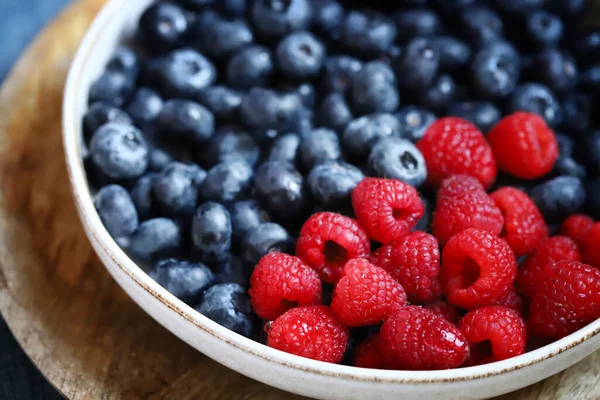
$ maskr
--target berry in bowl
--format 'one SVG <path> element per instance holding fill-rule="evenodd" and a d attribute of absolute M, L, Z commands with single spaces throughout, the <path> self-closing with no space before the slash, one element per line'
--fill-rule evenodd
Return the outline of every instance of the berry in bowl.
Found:
<path fill-rule="evenodd" d="M 599 29 L 582 25 L 581 17 L 592 2 L 550 2 L 543 7 L 524 2 L 492 2 L 487 6 L 451 1 L 385 3 L 294 0 L 213 1 L 205 0 L 139 1 L 111 0 L 94 23 L 81 46 L 69 74 L 64 103 L 64 140 L 71 181 L 82 222 L 93 246 L 113 277 L 145 311 L 188 344 L 232 369 L 278 388 L 317 398 L 484 398 L 516 390 L 565 369 L 600 347 L 600 234 L 599 166 L 600 122 L 591 110 L 598 105 Z"/>

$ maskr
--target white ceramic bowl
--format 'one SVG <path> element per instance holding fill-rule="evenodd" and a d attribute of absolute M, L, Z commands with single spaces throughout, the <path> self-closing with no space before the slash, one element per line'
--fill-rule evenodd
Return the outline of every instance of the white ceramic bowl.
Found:
<path fill-rule="evenodd" d="M 94 207 L 82 161 L 82 118 L 87 106 L 88 90 L 92 81 L 99 76 L 117 44 L 133 32 L 140 14 L 153 0 L 111 0 L 94 22 L 81 44 L 69 74 L 64 97 L 63 124 L 64 145 L 70 178 L 79 214 L 88 237 L 100 258 L 110 273 L 135 302 L 157 321 L 191 346 L 228 367 L 261 382 L 295 393 L 322 399 L 415 399 L 440 400 L 485 398 L 503 394 L 529 385 L 552 375 L 572 365 L 600 347 L 600 319 L 575 333 L 547 346 L 511 359 L 483 366 L 437 371 L 395 371 L 364 369 L 325 363 L 299 357 L 275 350 L 246 338 L 224 328 L 200 314 L 176 298 L 155 282 L 121 250 L 105 229 Z"/>

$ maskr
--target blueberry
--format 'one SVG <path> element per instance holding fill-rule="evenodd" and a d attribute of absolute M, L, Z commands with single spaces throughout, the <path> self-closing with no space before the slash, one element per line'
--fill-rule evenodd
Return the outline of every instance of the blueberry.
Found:
<path fill-rule="evenodd" d="M 503 37 L 504 26 L 501 18 L 497 13 L 490 9 L 485 7 L 473 7 L 464 9 L 460 14 L 459 19 L 460 26 L 466 40 L 476 47 L 480 48 L 494 42 Z"/>
<path fill-rule="evenodd" d="M 393 45 L 388 49 L 379 55 L 378 60 L 383 62 L 391 66 L 396 65 L 398 61 L 401 57 L 403 53 L 403 48 L 398 45 Z"/>
<path fill-rule="evenodd" d="M 208 55 L 215 58 L 223 58 L 228 56 L 245 47 L 253 42 L 253 33 L 249 26 L 242 20 L 233 20 L 219 19 L 213 23 L 198 27 L 198 42 L 203 51 Z"/>
<path fill-rule="evenodd" d="M 569 134 L 577 135 L 581 135 L 585 133 L 591 128 L 592 104 L 590 98 L 584 94 L 580 93 L 574 93 L 567 96 L 563 101 L 561 105 L 563 119 L 562 119 L 561 128 Z"/>
<path fill-rule="evenodd" d="M 400 123 L 400 136 L 415 143 L 419 141 L 424 135 L 426 131 L 433 122 L 435 122 L 436 118 L 435 114 L 430 111 L 414 106 L 409 106 L 400 110 L 396 115 L 396 116 Z"/>
<path fill-rule="evenodd" d="M 212 268 L 215 274 L 216 282 L 221 283 L 232 283 L 237 284 L 247 289 L 250 287 L 250 279 L 253 271 L 254 265 L 251 265 L 243 261 L 239 256 L 234 255 L 225 260 L 213 265 Z"/>
<path fill-rule="evenodd" d="M 138 225 L 138 215 L 136 209 L 128 192 L 123 187 L 116 185 L 110 185 L 102 188 L 96 195 L 94 199 L 94 203 L 100 217 L 105 227 L 111 236 L 117 238 L 129 235 L 137 229 Z"/>
<path fill-rule="evenodd" d="M 198 100 L 200 103 L 210 110 L 217 119 L 229 122 L 236 118 L 242 101 L 242 95 L 237 91 L 231 88 L 224 86 L 211 86 L 206 89 L 199 95 Z"/>
<path fill-rule="evenodd" d="M 397 27 L 398 39 L 405 42 L 409 39 L 417 36 L 426 37 L 433 37 L 437 35 L 441 28 L 440 18 L 438 16 L 433 10 L 424 8 L 417 8 L 398 12 L 394 17 Z"/>
<path fill-rule="evenodd" d="M 136 126 L 143 130 L 147 131 L 151 130 L 163 107 L 163 99 L 157 92 L 152 89 L 145 87 L 139 87 L 136 91 L 126 109 L 127 113 L 130 115 Z"/>
<path fill-rule="evenodd" d="M 301 101 L 303 106 L 308 109 L 312 109 L 315 107 L 316 99 L 316 91 L 315 87 L 311 84 L 305 82 L 295 87 L 293 86 L 289 86 L 285 88 L 284 92 L 288 93 L 295 94 L 299 97 Z"/>
<path fill-rule="evenodd" d="M 352 51 L 360 55 L 369 55 L 378 54 L 390 48 L 396 39 L 397 31 L 396 25 L 393 20 L 387 17 L 383 14 L 372 10 L 367 10 L 363 11 L 350 11 L 346 16 L 343 27 L 342 41 L 345 46 Z"/>
<path fill-rule="evenodd" d="M 230 60 L 226 69 L 228 83 L 237 88 L 250 88 L 256 86 L 265 86 L 267 83 L 274 69 L 271 52 L 267 48 L 260 46 L 254 45 L 245 48 L 236 53 Z"/>
<path fill-rule="evenodd" d="M 176 98 L 197 99 L 201 92 L 216 81 L 217 74 L 214 65 L 205 57 L 194 49 L 185 48 L 170 52 L 162 62 L 162 66 L 159 71 L 158 82 L 161 93 L 168 98 Z"/>
<path fill-rule="evenodd" d="M 280 94 L 272 90 L 257 87 L 252 89 L 243 99 L 240 109 L 240 117 L 245 126 L 250 129 L 255 136 L 260 139 L 274 139 L 281 132 L 287 132 L 294 131 L 298 124 L 302 116 L 303 106 L 301 100 L 297 94 L 284 93 Z"/>
<path fill-rule="evenodd" d="M 461 69 L 466 66 L 470 59 L 472 54 L 471 48 L 464 42 L 451 36 L 440 36 L 432 39 L 432 43 L 437 49 L 439 53 L 439 66 L 441 71 L 448 72 L 453 72 Z"/>
<path fill-rule="evenodd" d="M 290 219 L 300 214 L 304 209 L 306 205 L 304 182 L 302 175 L 297 171 L 291 163 L 276 161 L 269 161 L 262 164 L 256 172 L 254 182 L 254 187 L 260 200 L 270 214 L 277 218 L 283 218 Z"/>
<path fill-rule="evenodd" d="M 168 2 L 158 2 L 151 5 L 142 15 L 139 24 L 139 32 L 145 44 L 147 49 L 158 51 L 174 48 L 181 44 L 186 37 L 188 32 L 188 21 L 184 9 L 175 4 Z"/>
<path fill-rule="evenodd" d="M 196 247 L 200 250 L 202 258 L 205 262 L 213 262 L 226 259 L 228 255 L 231 245 L 232 228 L 230 215 L 226 208 L 220 204 L 213 202 L 205 202 L 197 210 L 193 218 L 192 225 L 192 240 Z"/>
<path fill-rule="evenodd" d="M 159 172 L 163 170 L 167 165 L 173 161 L 173 157 L 166 151 L 158 148 L 154 146 L 150 146 L 148 153 L 148 170 L 154 172 Z"/>
<path fill-rule="evenodd" d="M 134 82 L 131 77 L 121 72 L 105 71 L 98 79 L 94 81 L 90 87 L 89 96 L 89 103 L 101 102 L 119 107 L 122 107 L 130 98 L 134 90 Z"/>
<path fill-rule="evenodd" d="M 240 159 L 218 164 L 209 170 L 202 186 L 202 195 L 204 199 L 217 202 L 224 204 L 229 204 L 247 197 L 249 191 L 252 185 L 253 172 L 252 166 Z"/>
<path fill-rule="evenodd" d="M 359 160 L 363 160 L 367 158 L 372 148 L 380 139 L 388 137 L 399 137 L 402 132 L 402 128 L 398 118 L 391 114 L 383 113 L 363 116 L 352 121 L 348 124 L 342 135 L 342 143 L 345 149 L 351 157 Z"/>
<path fill-rule="evenodd" d="M 550 0 L 549 8 L 558 15 L 569 17 L 577 16 L 584 11 L 586 6 L 587 0 Z"/>
<path fill-rule="evenodd" d="M 226 328 L 243 336 L 249 337 L 253 335 L 254 327 L 257 318 L 253 312 L 249 297 L 244 288 L 234 283 L 224 283 L 215 285 L 208 289 L 199 305 L 195 307 L 198 312 Z"/>
<path fill-rule="evenodd" d="M 128 47 L 123 46 L 119 46 L 109 61 L 106 67 L 106 70 L 125 74 L 129 76 L 134 82 L 137 78 L 140 71 L 140 61 L 138 56 L 134 50 Z"/>
<path fill-rule="evenodd" d="M 352 112 L 343 95 L 339 93 L 331 93 L 321 103 L 317 116 L 317 120 L 320 125 L 333 129 L 336 131 L 341 132 L 353 118 Z"/>
<path fill-rule="evenodd" d="M 396 110 L 400 102 L 400 96 L 396 86 L 396 79 L 393 72 L 388 65 L 382 62 L 374 61 L 365 64 L 361 70 L 354 74 L 352 81 L 351 92 L 352 104 L 355 110 L 360 114 L 367 114 L 377 112 L 392 112 Z"/>
<path fill-rule="evenodd" d="M 247 5 L 247 0 L 220 0 L 218 5 L 223 13 L 228 15 L 232 17 L 240 17 L 246 15 Z"/>
<path fill-rule="evenodd" d="M 436 79 L 431 87 L 420 96 L 419 103 L 422 107 L 430 109 L 440 114 L 445 114 L 445 112 L 454 98 L 456 89 L 455 83 L 451 76 L 446 74 L 442 74 Z"/>
<path fill-rule="evenodd" d="M 278 224 L 270 222 L 266 222 L 248 231 L 244 237 L 241 246 L 243 259 L 248 263 L 252 265 L 256 265 L 264 255 L 273 252 L 281 252 L 291 254 L 294 252 L 294 242 L 287 231 Z"/>
<path fill-rule="evenodd" d="M 222 126 L 211 139 L 203 150 L 201 151 L 199 161 L 203 166 L 210 167 L 222 162 L 231 162 L 235 160 L 242 160 L 253 166 L 257 163 L 260 155 L 260 149 L 252 137 L 240 128 L 235 126 Z"/>
<path fill-rule="evenodd" d="M 494 5 L 498 8 L 504 12 L 508 13 L 519 14 L 525 14 L 532 11 L 542 7 L 544 4 L 545 0 L 493 0 Z"/>
<path fill-rule="evenodd" d="M 431 201 L 424 197 L 420 197 L 422 202 L 425 210 L 423 215 L 415 227 L 413 231 L 424 231 L 426 232 L 430 230 L 431 223 L 433 219 L 433 214 L 434 206 Z"/>
<path fill-rule="evenodd" d="M 586 193 L 585 212 L 593 218 L 597 220 L 600 219 L 600 190 L 597 188 L 600 187 L 600 178 L 596 178 L 587 181 L 585 185 L 586 189 Z"/>
<path fill-rule="evenodd" d="M 559 221 L 568 216 L 577 213 L 583 205 L 586 197 L 586 193 L 582 181 L 576 177 L 566 176 L 560 176 L 547 181 L 534 187 L 531 194 L 532 198 L 544 216 L 549 221 Z"/>
<path fill-rule="evenodd" d="M 582 71 L 579 81 L 579 85 L 583 91 L 591 94 L 595 94 L 600 93 L 600 63 L 595 65 L 588 67 Z"/>
<path fill-rule="evenodd" d="M 237 242 L 241 241 L 247 232 L 265 222 L 269 221 L 269 216 L 254 199 L 239 201 L 231 205 L 230 211 L 233 235 L 233 239 Z"/>
<path fill-rule="evenodd" d="M 600 174 L 600 130 L 595 130 L 587 134 L 578 141 L 576 156 L 589 168 L 589 170 L 595 174 Z"/>
<path fill-rule="evenodd" d="M 579 65 L 583 65 L 586 66 L 591 64 L 600 62 L 600 28 L 594 28 L 586 27 L 575 32 L 569 39 L 568 47 L 570 51 L 572 51 Z"/>
<path fill-rule="evenodd" d="M 299 135 L 293 133 L 289 133 L 282 136 L 275 140 L 271 148 L 268 156 L 266 161 L 273 161 L 288 162 L 295 165 L 301 139 Z"/>
<path fill-rule="evenodd" d="M 406 46 L 401 57 L 396 66 L 396 72 L 397 76 L 402 78 L 399 82 L 401 88 L 415 93 L 421 93 L 433 84 L 439 68 L 439 55 L 438 48 L 428 38 L 413 38 Z"/>
<path fill-rule="evenodd" d="M 512 93 L 516 86 L 520 75 L 520 66 L 519 57 L 514 48 L 506 43 L 498 43 L 484 48 L 475 54 L 471 64 L 471 74 L 474 86 L 479 95 L 486 98 L 502 98 Z"/>
<path fill-rule="evenodd" d="M 346 92 L 350 87 L 354 75 L 361 70 L 362 66 L 361 62 L 353 57 L 341 55 L 328 57 L 325 61 L 322 74 L 323 76 L 321 86 L 325 92 Z"/>
<path fill-rule="evenodd" d="M 199 263 L 192 263 L 184 260 L 180 261 L 175 259 L 167 259 L 159 262 L 149 271 L 149 276 L 169 292 L 181 300 L 189 304 L 196 301 L 207 289 L 215 283 L 215 277 L 212 271 L 206 265 Z"/>
<path fill-rule="evenodd" d="M 152 217 L 155 213 L 155 209 L 157 204 L 153 193 L 153 189 L 156 178 L 159 175 L 156 173 L 148 173 L 137 180 L 129 193 L 138 215 L 140 221 L 144 221 Z"/>
<path fill-rule="evenodd" d="M 569 91 L 577 84 L 578 69 L 574 59 L 567 53 L 563 51 L 553 49 L 549 49 L 544 51 L 535 58 L 535 70 L 537 75 L 537 79 L 542 83 L 547 85 L 552 90 L 558 92 L 564 92 Z"/>
<path fill-rule="evenodd" d="M 308 32 L 294 32 L 282 39 L 277 46 L 276 56 L 279 67 L 285 76 L 293 79 L 300 80 L 310 79 L 318 74 L 323 64 L 325 56 L 325 49 L 323 45 L 315 36 Z"/>
<path fill-rule="evenodd" d="M 379 141 L 373 148 L 369 157 L 368 163 L 371 170 L 376 176 L 392 179 L 397 179 L 418 188 L 423 184 L 427 177 L 427 170 L 424 158 L 419 150 L 408 140 L 396 138 L 387 138 Z"/>
<path fill-rule="evenodd" d="M 186 6 L 198 9 L 201 9 L 211 5 L 215 3 L 216 0 L 178 0 L 181 2 L 185 4 Z"/>
<path fill-rule="evenodd" d="M 507 110 L 510 113 L 518 111 L 523 111 L 535 113 L 543 117 L 550 127 L 556 127 L 560 123 L 561 117 L 561 109 L 558 100 L 552 92 L 544 85 L 533 83 L 527 83 L 518 86 L 510 97 Z"/>
<path fill-rule="evenodd" d="M 93 134 L 90 144 L 90 153 L 93 163 L 105 174 L 111 178 L 116 179 L 127 179 L 139 177 L 145 172 L 148 164 L 148 147 L 146 142 L 140 131 L 133 126 L 120 123 L 110 123 L 104 125 Z"/>
<path fill-rule="evenodd" d="M 171 162 L 156 178 L 154 184 L 154 193 L 162 211 L 166 215 L 172 217 L 187 216 L 191 216 L 194 212 L 198 204 L 198 191 L 206 177 L 206 172 L 196 165 L 188 165 L 177 162 Z"/>
<path fill-rule="evenodd" d="M 280 38 L 293 31 L 305 30 L 310 23 L 312 12 L 311 2 L 308 0 L 255 0 L 251 12 L 252 20 L 259 33 L 268 38 Z"/>
<path fill-rule="evenodd" d="M 350 197 L 352 190 L 365 178 L 360 169 L 351 164 L 346 163 L 342 161 L 330 161 L 315 166 L 310 172 L 307 179 L 308 187 L 314 200 L 326 207 L 331 208 L 350 207 Z"/>
<path fill-rule="evenodd" d="M 558 45 L 562 38 L 563 34 L 563 25 L 560 18 L 546 11 L 538 10 L 526 16 L 526 36 L 532 43 L 535 47 L 552 47 Z"/>
<path fill-rule="evenodd" d="M 448 110 L 448 115 L 462 118 L 472 123 L 480 129 L 484 133 L 489 132 L 494 125 L 501 119 L 502 115 L 499 109 L 492 102 L 474 102 L 468 101 L 451 104 Z"/>
<path fill-rule="evenodd" d="M 332 130 L 324 128 L 320 128 L 313 131 L 307 136 L 302 139 L 299 149 L 300 161 L 305 170 L 308 171 L 317 165 L 326 161 L 337 160 L 341 158 L 341 148 L 337 134 Z"/>
<path fill-rule="evenodd" d="M 344 19 L 344 8 L 337 0 L 318 0 L 313 2 L 313 10 L 312 29 L 324 38 L 332 41 L 341 39 Z"/>
<path fill-rule="evenodd" d="M 572 176 L 583 180 L 587 177 L 587 172 L 584 166 L 579 163 L 574 159 L 570 156 L 561 156 L 557 160 L 554 165 L 552 172 L 552 176 Z"/>
<path fill-rule="evenodd" d="M 121 109 L 112 105 L 100 102 L 98 102 L 91 105 L 84 116 L 83 120 L 84 136 L 88 141 L 96 131 L 102 126 L 110 122 L 126 125 L 132 123 L 131 119 L 128 114 Z"/>
<path fill-rule="evenodd" d="M 208 109 L 194 101 L 175 99 L 166 102 L 158 118 L 158 129 L 162 137 L 166 140 L 182 140 L 194 143 L 204 143 L 210 139 L 214 133 L 215 123 L 214 117 Z"/>
<path fill-rule="evenodd" d="M 126 249 L 131 252 L 134 258 L 144 263 L 154 263 L 160 259 L 177 255 L 180 251 L 181 239 L 180 230 L 177 224 L 173 220 L 165 218 L 154 218 L 141 223 L 138 228 L 128 239 Z"/>

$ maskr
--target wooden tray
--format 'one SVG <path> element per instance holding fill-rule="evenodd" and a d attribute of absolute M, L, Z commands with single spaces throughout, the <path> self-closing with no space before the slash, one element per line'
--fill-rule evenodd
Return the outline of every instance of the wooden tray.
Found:
<path fill-rule="evenodd" d="M 61 101 L 64 79 L 73 54 L 83 34 L 105 0 L 81 0 L 74 3 L 45 30 L 23 56 L 0 91 L 0 309 L 14 335 L 35 364 L 54 386 L 69 399 L 259 399 L 301 399 L 246 378 L 212 361 L 185 344 L 155 322 L 133 303 L 110 277 L 93 253 L 80 225 L 72 199 L 64 163 L 61 139 Z M 563 373 L 526 389 L 500 398 L 525 400 L 542 399 L 600 399 L 600 353 L 596 353 Z"/>

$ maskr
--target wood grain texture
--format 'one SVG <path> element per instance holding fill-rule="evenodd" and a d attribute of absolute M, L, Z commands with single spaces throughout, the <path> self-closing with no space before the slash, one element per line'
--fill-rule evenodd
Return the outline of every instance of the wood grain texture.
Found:
<path fill-rule="evenodd" d="M 110 277 L 93 253 L 78 220 L 69 187 L 62 150 L 60 126 L 62 91 L 67 69 L 79 40 L 105 0 L 82 0 L 75 3 L 44 31 L 19 62 L 0 94 L 0 310 L 17 339 L 36 365 L 55 387 L 69 399 L 198 399 L 291 400 L 300 398 L 255 382 L 221 366 L 189 347 L 155 322 L 133 303 Z M 500 398 L 521 400 L 600 399 L 600 353 L 596 353 L 567 371 L 532 387 Z"/>

